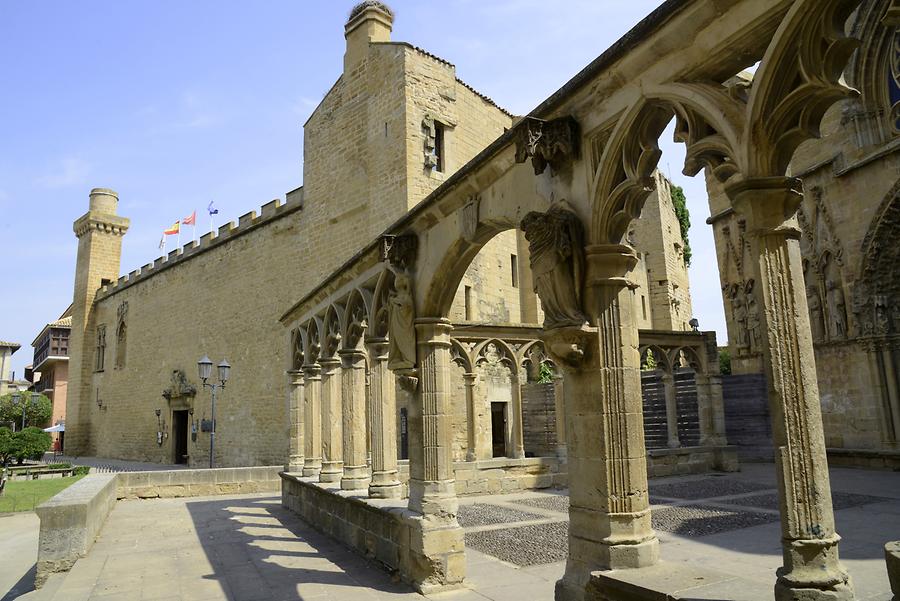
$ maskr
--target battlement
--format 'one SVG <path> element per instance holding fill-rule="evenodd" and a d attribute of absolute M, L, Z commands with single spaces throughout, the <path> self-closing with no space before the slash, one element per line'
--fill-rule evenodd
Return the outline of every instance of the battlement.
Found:
<path fill-rule="evenodd" d="M 237 223 L 230 221 L 217 228 L 216 232 L 209 232 L 203 235 L 196 241 L 191 241 L 161 257 L 120 277 L 114 282 L 99 289 L 95 300 L 103 300 L 139 282 L 144 281 L 165 270 L 181 264 L 207 251 L 223 245 L 247 233 L 295 212 L 303 208 L 303 191 L 302 187 L 287 193 L 285 202 L 278 198 L 262 205 L 259 212 L 251 211 L 239 217 Z"/>

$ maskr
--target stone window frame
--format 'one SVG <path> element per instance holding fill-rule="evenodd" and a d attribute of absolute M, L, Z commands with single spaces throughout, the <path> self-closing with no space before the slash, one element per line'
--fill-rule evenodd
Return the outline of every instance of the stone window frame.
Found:
<path fill-rule="evenodd" d="M 124 321 L 119 324 L 116 333 L 115 369 L 122 369 L 126 366 L 127 352 L 127 326 Z"/>
<path fill-rule="evenodd" d="M 95 351 L 95 372 L 103 372 L 105 367 L 106 334 L 106 325 L 105 324 L 97 326 L 97 331 Z"/>

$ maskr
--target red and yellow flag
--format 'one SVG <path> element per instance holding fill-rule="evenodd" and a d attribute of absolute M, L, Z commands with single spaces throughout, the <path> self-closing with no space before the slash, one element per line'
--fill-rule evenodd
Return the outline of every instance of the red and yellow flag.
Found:
<path fill-rule="evenodd" d="M 164 235 L 174 235 L 179 234 L 180 230 L 180 221 L 176 221 L 170 229 L 164 230 Z"/>

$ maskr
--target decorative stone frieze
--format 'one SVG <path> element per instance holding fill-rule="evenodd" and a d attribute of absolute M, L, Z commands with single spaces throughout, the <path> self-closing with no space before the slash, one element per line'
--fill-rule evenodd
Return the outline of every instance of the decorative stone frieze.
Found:
<path fill-rule="evenodd" d="M 516 146 L 516 163 L 522 163 L 530 158 L 536 175 L 541 175 L 549 165 L 553 173 L 559 171 L 563 166 L 579 157 L 580 130 L 574 118 L 567 117 L 546 121 L 531 117 L 525 117 L 517 126 L 515 142 Z"/>

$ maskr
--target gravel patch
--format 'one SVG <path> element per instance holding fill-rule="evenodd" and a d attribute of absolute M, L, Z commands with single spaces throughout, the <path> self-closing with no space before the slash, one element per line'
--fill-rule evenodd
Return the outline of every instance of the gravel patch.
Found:
<path fill-rule="evenodd" d="M 834 510 L 841 510 L 873 503 L 891 501 L 894 499 L 857 494 L 837 492 L 833 492 L 832 495 L 833 506 Z M 754 495 L 741 498 L 718 501 L 716 502 L 732 505 L 740 505 L 774 510 L 778 510 L 777 493 L 766 493 L 768 494 Z"/>
<path fill-rule="evenodd" d="M 497 505 L 478 503 L 474 504 L 463 504 L 459 506 L 458 515 L 458 520 L 462 528 L 540 519 L 542 516 Z"/>
<path fill-rule="evenodd" d="M 650 487 L 651 503 L 660 497 L 690 500 L 695 500 L 740 494 L 773 489 L 774 485 L 769 485 L 722 478 L 708 478 L 692 481 L 655 484 L 651 482 Z"/>
<path fill-rule="evenodd" d="M 537 498 L 534 498 L 514 501 L 518 504 L 564 513 L 568 513 L 569 507 L 569 497 L 566 495 L 548 495 Z"/>
<path fill-rule="evenodd" d="M 741 529 L 778 521 L 780 516 L 770 514 L 726 509 L 700 505 L 686 505 L 681 506 L 661 508 L 652 512 L 652 525 L 654 529 L 686 536 L 704 536 L 734 530 Z"/>
<path fill-rule="evenodd" d="M 556 522 L 554 523 L 487 531 L 466 533 L 464 542 L 467 546 L 510 563 L 523 566 L 546 564 L 567 559 L 568 549 L 568 522 Z"/>

